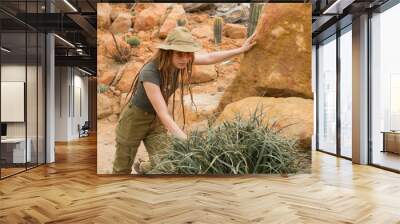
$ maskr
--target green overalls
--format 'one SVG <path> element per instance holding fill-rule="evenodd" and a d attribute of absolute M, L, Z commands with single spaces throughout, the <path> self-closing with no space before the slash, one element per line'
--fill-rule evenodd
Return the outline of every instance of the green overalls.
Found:
<path fill-rule="evenodd" d="M 116 148 L 115 159 L 113 163 L 113 174 L 130 174 L 131 170 L 140 142 L 143 141 L 150 158 L 150 164 L 146 162 L 144 169 L 141 171 L 148 171 L 156 164 L 156 160 L 159 155 L 167 150 L 168 142 L 167 131 L 158 118 L 145 92 L 142 82 L 146 81 L 151 82 L 157 85 L 161 84 L 160 75 L 158 69 L 158 62 L 152 61 L 145 65 L 139 74 L 139 84 L 132 100 L 125 106 L 120 115 L 116 129 Z M 173 78 L 176 83 L 177 80 L 177 74 L 174 74 Z M 176 90 L 172 89 L 168 92 L 172 93 Z"/>
<path fill-rule="evenodd" d="M 166 134 L 166 130 L 154 113 L 146 112 L 132 103 L 129 103 L 123 110 L 118 121 L 116 129 L 116 148 L 115 159 L 113 165 L 113 174 L 130 174 L 132 170 L 132 166 L 135 159 L 140 142 L 143 140 L 144 144 L 149 155 L 151 166 L 153 167 L 156 161 L 154 161 L 157 156 L 157 153 L 161 153 L 163 151 L 163 147 L 161 147 L 160 140 Z"/>

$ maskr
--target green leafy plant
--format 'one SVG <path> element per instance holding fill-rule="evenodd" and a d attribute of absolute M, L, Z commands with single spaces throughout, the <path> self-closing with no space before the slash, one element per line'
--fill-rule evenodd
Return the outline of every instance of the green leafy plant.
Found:
<path fill-rule="evenodd" d="M 254 32 L 257 25 L 260 14 L 262 10 L 263 5 L 261 4 L 254 3 L 250 3 L 250 12 L 248 25 L 247 30 L 247 37 L 250 37 Z"/>
<path fill-rule="evenodd" d="M 99 93 L 103 93 L 108 91 L 109 90 L 109 86 L 104 84 L 99 84 L 97 87 L 97 92 Z"/>
<path fill-rule="evenodd" d="M 214 40 L 216 45 L 217 45 L 221 44 L 222 36 L 223 19 L 220 17 L 215 17 L 214 22 L 214 28 L 213 26 L 214 34 Z"/>
<path fill-rule="evenodd" d="M 264 113 L 258 109 L 247 119 L 243 119 L 239 113 L 233 121 L 227 121 L 217 126 L 213 127 L 209 126 L 205 132 L 195 131 L 189 134 L 187 140 L 182 140 L 175 138 L 171 138 L 170 141 L 163 140 L 159 142 L 170 142 L 169 148 L 164 153 L 159 155 L 157 163 L 149 173 L 176 174 L 282 174 L 295 173 L 308 167 L 310 163 L 310 154 L 299 149 L 298 145 L 296 140 L 283 137 L 279 134 L 282 129 L 277 128 L 276 122 L 265 125 L 263 123 Z"/>
<path fill-rule="evenodd" d="M 141 43 L 140 39 L 138 38 L 139 37 L 134 36 L 126 38 L 126 42 L 131 46 L 134 47 L 138 47 Z"/>

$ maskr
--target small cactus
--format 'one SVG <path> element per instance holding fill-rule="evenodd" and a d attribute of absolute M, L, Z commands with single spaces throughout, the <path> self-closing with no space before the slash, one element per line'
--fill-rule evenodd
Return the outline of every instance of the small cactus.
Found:
<path fill-rule="evenodd" d="M 222 44 L 221 43 L 222 37 L 222 33 L 223 19 L 220 17 L 215 17 L 214 22 L 214 40 L 216 45 Z"/>
<path fill-rule="evenodd" d="M 247 37 L 250 37 L 254 32 L 257 25 L 260 14 L 262 10 L 263 5 L 261 4 L 254 3 L 250 3 L 250 10 L 249 21 L 247 29 Z"/>
<path fill-rule="evenodd" d="M 186 24 L 186 20 L 184 19 L 178 19 L 177 22 L 177 26 L 185 26 Z"/>
<path fill-rule="evenodd" d="M 130 37 L 126 38 L 126 42 L 131 46 L 133 47 L 137 47 L 139 46 L 141 42 L 139 38 L 135 36 Z"/>
<path fill-rule="evenodd" d="M 100 93 L 104 93 L 108 91 L 109 90 L 109 86 L 104 84 L 99 84 L 97 87 L 97 92 Z"/>

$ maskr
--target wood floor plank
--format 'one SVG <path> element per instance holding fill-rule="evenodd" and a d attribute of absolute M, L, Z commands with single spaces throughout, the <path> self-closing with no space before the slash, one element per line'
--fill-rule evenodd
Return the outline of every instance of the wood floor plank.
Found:
<path fill-rule="evenodd" d="M 96 174 L 96 137 L 92 136 L 78 141 L 56 145 L 56 163 L 42 166 L 0 181 L 0 223 L 165 223 L 315 223 L 400 223 L 400 175 L 372 167 L 353 164 L 349 161 L 318 152 L 313 152 L 312 173 L 286 177 L 261 175 L 233 177 L 168 177 L 102 176 Z"/>

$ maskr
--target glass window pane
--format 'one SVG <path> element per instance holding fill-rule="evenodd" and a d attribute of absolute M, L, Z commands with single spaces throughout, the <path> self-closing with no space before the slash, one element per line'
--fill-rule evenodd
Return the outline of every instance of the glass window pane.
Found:
<path fill-rule="evenodd" d="M 38 164 L 42 164 L 45 163 L 45 106 L 45 61 L 46 57 L 45 48 L 45 35 L 39 32 L 38 51 L 38 80 L 37 78 L 38 84 Z"/>
<path fill-rule="evenodd" d="M 352 34 L 351 30 L 341 35 L 340 40 L 340 70 L 341 68 L 340 77 L 340 109 L 341 131 L 341 155 L 347 157 L 352 158 Z"/>
<path fill-rule="evenodd" d="M 5 130 L 1 142 L 1 168 L 2 178 L 25 170 L 26 161 L 30 158 L 29 146 L 27 152 L 26 147 L 26 122 L 24 117 L 25 103 L 26 77 L 26 32 L 14 33 L 2 33 L 1 35 L 1 47 L 8 50 L 1 50 L 1 122 Z"/>
<path fill-rule="evenodd" d="M 336 44 L 335 37 L 331 37 L 332 40 L 325 43 L 319 46 L 318 51 L 318 149 L 332 153 L 336 153 Z"/>
<path fill-rule="evenodd" d="M 397 27 L 400 20 L 400 4 L 399 4 L 382 13 L 374 15 L 371 20 L 372 28 L 372 78 L 371 82 L 372 86 L 371 114 L 372 126 L 372 163 L 393 169 L 400 170 L 400 113 L 399 109 L 400 95 L 400 66 L 398 54 L 400 51 L 400 33 L 393 27 Z"/>
<path fill-rule="evenodd" d="M 37 32 L 34 28 L 27 26 L 23 21 L 28 18 L 26 13 L 31 13 L 32 19 L 39 18 L 34 14 L 44 12 L 45 1 L 3 0 L 0 3 L 0 7 L 9 12 L 17 18 L 11 17 L 7 14 L 0 12 L 0 22 L 1 58 L 0 62 L 1 68 L 1 84 L 2 90 L 1 105 L 0 109 L 3 115 L 1 119 L 2 125 L 2 143 L 0 149 L 1 153 L 0 160 L 1 178 L 23 171 L 38 164 L 45 162 L 45 73 L 44 64 L 45 66 L 45 35 Z M 7 95 L 8 102 L 2 98 Z M 21 107 L 18 110 L 14 107 Z M 14 118 L 10 118 L 11 114 Z"/>
<path fill-rule="evenodd" d="M 27 105 L 27 139 L 31 151 L 30 156 L 31 157 L 27 165 L 28 167 L 32 167 L 37 165 L 37 134 L 38 130 L 37 117 L 38 116 L 37 109 L 37 89 L 37 79 L 38 69 L 37 65 L 38 61 L 37 50 L 38 42 L 37 32 L 30 32 L 26 34 L 28 39 L 27 44 L 28 51 L 27 74 L 27 83 L 26 81 L 27 89 L 27 93 L 26 97 Z"/>

